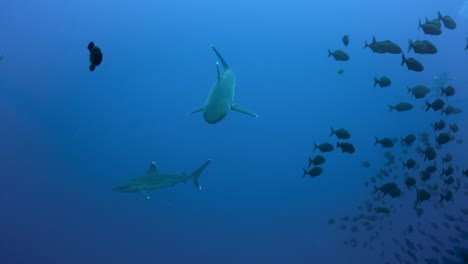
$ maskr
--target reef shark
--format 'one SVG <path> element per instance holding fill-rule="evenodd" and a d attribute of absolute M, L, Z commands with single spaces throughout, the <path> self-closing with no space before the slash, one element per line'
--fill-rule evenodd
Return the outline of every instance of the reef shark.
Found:
<path fill-rule="evenodd" d="M 258 115 L 244 107 L 233 102 L 233 99 L 235 94 L 236 78 L 234 72 L 228 65 L 224 59 L 214 46 L 211 46 L 221 63 L 222 69 L 218 61 L 216 62 L 217 70 L 217 79 L 210 91 L 204 106 L 198 108 L 186 115 L 191 115 L 195 113 L 202 112 L 205 121 L 210 124 L 216 123 L 222 120 L 227 114 L 231 110 L 237 111 L 254 117 L 258 117 Z"/>
<path fill-rule="evenodd" d="M 189 175 L 183 174 L 173 174 L 160 172 L 156 167 L 155 162 L 151 162 L 145 174 L 142 176 L 134 178 L 123 184 L 115 186 L 112 188 L 114 191 L 125 192 L 138 192 L 142 194 L 146 199 L 149 199 L 149 192 L 161 188 L 173 186 L 180 183 L 185 183 L 189 180 L 193 180 L 194 186 L 201 190 L 201 186 L 198 181 L 199 177 L 206 167 L 210 164 L 211 160 L 207 160 L 206 162 L 193 172 Z"/>

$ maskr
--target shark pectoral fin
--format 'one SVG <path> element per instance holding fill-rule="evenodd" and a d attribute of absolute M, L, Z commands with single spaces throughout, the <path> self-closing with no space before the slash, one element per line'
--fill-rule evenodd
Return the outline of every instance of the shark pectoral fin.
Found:
<path fill-rule="evenodd" d="M 157 168 L 155 162 L 151 162 L 146 172 L 146 175 L 151 175 L 157 172 Z"/>
<path fill-rule="evenodd" d="M 221 80 L 223 72 L 222 71 L 220 67 L 220 66 L 219 62 L 216 62 L 217 72 L 217 76 L 218 80 Z"/>
<path fill-rule="evenodd" d="M 257 117 L 259 116 L 250 110 L 240 105 L 233 103 L 231 105 L 231 110 L 243 113 L 249 115 L 253 117 Z"/>
<path fill-rule="evenodd" d="M 148 201 L 150 197 L 149 198 L 149 193 L 148 192 L 144 190 L 140 190 L 140 194 L 142 194 Z"/>
<path fill-rule="evenodd" d="M 204 108 L 205 107 L 200 107 L 187 114 L 187 116 L 200 112 L 202 112 Z"/>
<path fill-rule="evenodd" d="M 201 186 L 199 182 L 199 177 L 201 174 L 205 169 L 211 162 L 210 158 L 209 160 L 208 160 L 196 170 L 192 173 L 190 177 L 191 177 L 196 188 L 199 188 L 197 189 L 201 190 Z"/>

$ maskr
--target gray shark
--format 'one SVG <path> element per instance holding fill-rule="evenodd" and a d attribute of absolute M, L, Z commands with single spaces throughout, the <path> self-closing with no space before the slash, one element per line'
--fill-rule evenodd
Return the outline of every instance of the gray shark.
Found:
<path fill-rule="evenodd" d="M 210 91 L 204 106 L 197 108 L 187 115 L 191 115 L 195 113 L 202 112 L 205 121 L 210 124 L 216 123 L 222 120 L 227 114 L 231 110 L 237 111 L 254 117 L 258 117 L 258 115 L 244 107 L 233 102 L 233 99 L 235 94 L 236 78 L 234 73 L 214 46 L 212 48 L 222 65 L 222 69 L 218 61 L 216 62 L 217 70 L 217 79 Z"/>
<path fill-rule="evenodd" d="M 193 172 L 189 175 L 183 174 L 173 174 L 165 173 L 158 171 L 154 162 L 150 164 L 145 174 L 142 176 L 134 178 L 123 184 L 115 186 L 112 188 L 114 191 L 125 192 L 138 192 L 142 194 L 146 199 L 149 199 L 149 192 L 161 188 L 173 186 L 179 183 L 185 183 L 189 180 L 192 180 L 195 186 L 199 189 L 201 189 L 198 179 L 201 174 L 208 165 L 210 164 L 211 160 L 207 160 L 206 162 Z"/>

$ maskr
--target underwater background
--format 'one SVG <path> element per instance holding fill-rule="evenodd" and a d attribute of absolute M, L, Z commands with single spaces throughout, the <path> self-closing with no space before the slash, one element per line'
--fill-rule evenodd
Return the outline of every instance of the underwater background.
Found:
<path fill-rule="evenodd" d="M 451 255 L 450 250 L 456 247 L 467 248 L 468 218 L 459 211 L 468 201 L 465 187 L 454 193 L 454 199 L 442 207 L 423 203 L 424 215 L 417 217 L 413 207 L 417 191 L 401 186 L 404 195 L 398 198 L 384 197 L 386 206 L 393 208 L 391 213 L 379 219 L 374 226 L 381 227 L 377 239 L 369 240 L 373 232 L 342 230 L 328 221 L 358 214 L 356 207 L 375 196 L 373 188 L 363 185 L 384 166 L 384 149 L 374 145 L 375 137 L 403 137 L 410 133 L 429 133 L 431 141 L 436 135 L 430 124 L 442 118 L 461 127 L 455 138 L 465 140 L 468 124 L 465 114 L 446 116 L 434 111 L 425 112 L 426 103 L 440 96 L 440 86 L 426 99 L 416 100 L 407 93 L 407 87 L 422 84 L 432 88 L 441 79 L 457 88 L 455 96 L 446 100 L 464 110 L 468 104 L 466 39 L 468 32 L 468 3 L 463 1 L 416 0 L 412 1 L 245 1 L 168 1 L 52 1 L 6 0 L 0 9 L 0 91 L 0 263 L 385 263 L 396 263 L 395 252 L 403 251 L 401 263 L 428 263 L 423 259 L 436 258 L 442 264 L 445 257 L 462 264 L 459 254 Z M 214 44 L 238 76 L 235 101 L 255 111 L 259 119 L 231 111 L 219 124 L 206 124 L 201 114 L 185 115 L 203 104 L 216 78 L 215 55 L 209 47 Z M 213 162 L 200 177 L 201 192 L 190 183 L 153 191 L 149 200 L 136 193 L 112 192 L 112 186 L 144 173 L 151 161 L 155 161 L 160 171 L 177 173 L 193 171 L 208 158 Z M 373 38 L 399 43 L 406 55 L 408 39 L 428 39 L 440 50 L 434 55 L 408 54 L 424 63 L 424 72 L 413 72 L 400 65 L 402 55 L 376 54 L 362 47 Z M 325 155 L 324 173 L 317 177 L 302 177 L 315 144 L 338 141 L 330 135 L 330 128 L 347 128 L 357 152 L 350 155 L 337 150 Z M 467 184 L 468 178 L 460 176 L 468 167 L 466 145 L 452 141 L 438 150 L 438 167 L 443 168 L 439 159 L 449 151 L 453 156 L 454 174 Z M 451 16 L 457 23 L 455 31 L 443 28 L 440 36 L 425 35 L 418 27 L 418 19 L 437 18 L 437 11 Z M 460 244 L 448 239 L 430 223 L 443 221 L 446 214 L 459 216 Z M 87 45 L 91 40 L 103 50 L 103 63 L 90 73 Z M 420 234 L 404 234 L 408 225 L 438 235 L 443 243 L 439 252 L 431 250 L 435 242 Z M 327 57 L 327 49 L 343 49 L 352 57 L 349 61 L 339 62 Z M 416 250 L 417 262 L 392 239 L 422 244 Z M 414 109 L 407 112 L 389 112 L 387 104 L 395 104 L 401 101 L 413 102 Z M 384 75 L 392 79 L 389 88 L 373 88 L 373 77 Z M 393 174 L 404 180 L 404 171 L 399 160 Z M 423 166 L 424 158 L 412 150 L 405 157 L 412 157 Z M 391 151 L 399 158 L 403 148 L 397 143 Z M 351 41 L 348 47 L 342 46 L 341 37 L 348 34 Z M 346 243 L 352 236 L 360 242 L 354 247 Z M 373 165 L 367 169 L 360 165 L 367 160 Z M 373 248 L 361 246 L 362 241 L 369 241 Z M 339 67 L 345 69 L 342 75 L 336 73 Z M 431 202 L 439 203 L 438 195 Z"/>

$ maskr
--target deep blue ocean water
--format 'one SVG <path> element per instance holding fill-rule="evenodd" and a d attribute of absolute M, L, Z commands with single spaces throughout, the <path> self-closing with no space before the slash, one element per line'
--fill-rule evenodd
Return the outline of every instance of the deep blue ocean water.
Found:
<path fill-rule="evenodd" d="M 363 185 L 383 167 L 385 150 L 374 145 L 374 137 L 401 137 L 411 133 L 429 132 L 431 140 L 435 135 L 430 124 L 441 119 L 440 113 L 424 112 L 425 100 L 410 99 L 406 87 L 421 84 L 432 87 L 436 78 L 446 72 L 457 94 L 447 101 L 465 110 L 468 103 L 466 38 L 468 34 L 468 3 L 461 1 L 275 1 L 124 1 L 46 1 L 17 0 L 4 2 L 0 9 L 0 85 L 0 263 L 346 263 L 396 263 L 393 253 L 399 250 L 391 240 L 405 241 L 404 229 L 409 225 L 437 234 L 445 242 L 440 255 L 430 250 L 434 242 L 416 233 L 411 239 L 425 247 L 416 251 L 419 263 L 430 257 L 442 258 L 453 245 L 440 231 L 431 229 L 431 222 L 444 222 L 444 214 L 457 215 L 468 200 L 463 187 L 456 193 L 453 201 L 443 208 L 435 208 L 429 203 L 423 205 L 425 212 L 418 221 L 413 208 L 415 191 L 404 188 L 404 196 L 396 199 L 385 198 L 385 204 L 395 209 L 381 223 L 379 238 L 369 242 L 374 248 L 360 246 L 374 233 L 341 231 L 337 226 L 327 224 L 327 219 L 358 215 L 356 207 L 373 197 L 372 190 Z M 259 119 L 231 111 L 219 124 L 206 124 L 201 114 L 186 116 L 188 112 L 202 105 L 216 78 L 216 56 L 209 47 L 214 44 L 238 76 L 235 101 L 257 112 Z M 162 172 L 192 172 L 207 159 L 213 162 L 200 177 L 201 192 L 188 183 L 152 192 L 149 201 L 137 193 L 129 194 L 112 191 L 112 186 L 144 173 L 152 160 Z M 375 54 L 362 46 L 374 36 L 379 40 L 389 39 L 400 45 L 407 56 L 407 39 L 428 39 L 440 50 L 436 55 L 409 54 L 422 62 L 425 68 L 420 74 L 400 66 L 401 55 Z M 315 178 L 301 176 L 315 143 L 336 142 L 336 138 L 329 137 L 330 127 L 348 129 L 356 149 L 355 154 L 327 153 L 323 174 Z M 437 18 L 437 11 L 451 16 L 457 23 L 457 30 L 442 29 L 442 36 L 428 36 L 418 29 L 418 19 Z M 458 145 L 453 141 L 438 150 L 438 167 L 443 168 L 439 158 L 449 152 L 455 157 L 452 166 L 468 170 L 466 143 Z M 103 63 L 90 73 L 87 45 L 92 40 L 103 50 Z M 404 175 L 399 158 L 413 157 L 421 164 L 423 159 L 413 149 L 405 156 L 399 142 L 392 151 L 398 158 L 394 174 L 400 182 Z M 467 141 L 468 121 L 463 114 L 442 118 L 461 127 L 455 137 Z M 343 49 L 352 59 L 343 63 L 327 58 L 327 49 Z M 401 101 L 413 102 L 415 109 L 403 113 L 389 112 L 387 106 Z M 373 88 L 373 76 L 391 77 L 392 85 L 387 88 Z M 351 237 L 356 237 L 361 245 L 355 248 L 343 243 Z M 344 48 L 340 37 L 350 35 L 350 45 Z M 361 161 L 370 160 L 371 168 L 361 168 Z M 461 239 L 460 246 L 468 247 L 468 241 Z M 460 226 L 468 232 L 468 224 L 459 222 Z M 336 71 L 338 67 L 345 69 L 341 76 Z M 439 96 L 438 89 L 429 100 Z"/>

